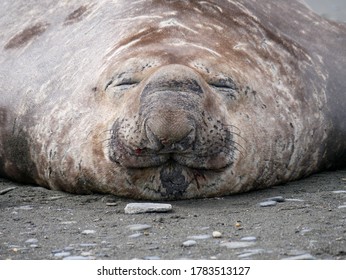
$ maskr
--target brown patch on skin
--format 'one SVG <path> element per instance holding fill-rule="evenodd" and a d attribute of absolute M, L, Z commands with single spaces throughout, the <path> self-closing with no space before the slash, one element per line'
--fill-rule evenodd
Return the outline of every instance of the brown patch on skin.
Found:
<path fill-rule="evenodd" d="M 83 5 L 84 6 L 81 6 L 68 15 L 65 19 L 64 25 L 70 25 L 78 22 L 82 20 L 86 15 L 90 13 L 90 11 L 87 6 Z"/>
<path fill-rule="evenodd" d="M 5 46 L 4 48 L 5 50 L 9 49 L 18 48 L 22 47 L 35 38 L 43 34 L 46 30 L 49 25 L 48 23 L 41 22 L 25 29 L 21 32 L 16 35 L 12 38 L 10 40 Z"/>

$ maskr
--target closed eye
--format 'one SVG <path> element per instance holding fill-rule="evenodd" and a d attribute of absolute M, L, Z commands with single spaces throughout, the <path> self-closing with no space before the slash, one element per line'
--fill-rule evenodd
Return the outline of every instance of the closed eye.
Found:
<path fill-rule="evenodd" d="M 211 80 L 209 83 L 209 85 L 217 91 L 221 93 L 227 95 L 225 96 L 232 98 L 230 99 L 234 99 L 236 98 L 236 94 L 238 89 L 232 79 L 228 78 L 223 78 L 219 79 Z"/>
<path fill-rule="evenodd" d="M 120 87 L 133 86 L 138 84 L 140 82 L 130 79 L 125 79 L 121 81 L 120 81 L 113 86 L 118 87 Z"/>
<path fill-rule="evenodd" d="M 105 88 L 106 91 L 109 87 L 110 87 L 114 88 L 118 90 L 124 90 L 132 88 L 139 84 L 139 81 L 133 79 L 129 79 L 125 78 L 127 79 L 113 79 L 108 82 Z"/>

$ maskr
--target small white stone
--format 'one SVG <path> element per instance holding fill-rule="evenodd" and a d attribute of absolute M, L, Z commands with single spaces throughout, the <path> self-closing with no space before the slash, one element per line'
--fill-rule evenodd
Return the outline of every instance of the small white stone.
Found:
<path fill-rule="evenodd" d="M 194 240 L 188 240 L 182 243 L 184 244 L 181 244 L 185 247 L 190 247 L 195 245 L 198 243 Z"/>
<path fill-rule="evenodd" d="M 315 260 L 316 258 L 310 254 L 308 253 L 304 254 L 291 257 L 284 258 L 281 260 Z"/>
<path fill-rule="evenodd" d="M 62 259 L 65 260 L 88 260 L 92 259 L 91 257 L 83 256 L 68 256 Z"/>
<path fill-rule="evenodd" d="M 285 201 L 294 202 L 303 202 L 306 200 L 300 199 L 290 198 L 292 199 L 285 199 Z"/>
<path fill-rule="evenodd" d="M 249 242 L 245 241 L 247 242 L 231 241 L 233 242 L 225 242 L 220 244 L 221 247 L 226 247 L 230 249 L 233 249 L 244 248 L 252 246 L 256 244 L 256 242 Z"/>
<path fill-rule="evenodd" d="M 124 210 L 125 212 L 125 214 L 137 214 L 141 213 L 160 212 L 168 212 L 172 211 L 172 206 L 171 204 L 155 203 L 130 203 L 128 204 L 127 204 Z"/>
<path fill-rule="evenodd" d="M 86 235 L 91 234 L 95 234 L 96 231 L 94 230 L 86 230 L 82 231 L 82 234 Z"/>
<path fill-rule="evenodd" d="M 249 236 L 241 238 L 241 241 L 255 241 L 258 239 L 256 237 L 252 236 Z"/>
<path fill-rule="evenodd" d="M 337 191 L 332 191 L 332 193 L 337 194 L 346 193 L 346 190 L 335 190 Z"/>
<path fill-rule="evenodd" d="M 39 241 L 36 239 L 29 239 L 24 242 L 26 243 L 36 243 Z"/>
<path fill-rule="evenodd" d="M 283 202 L 286 200 L 281 196 L 277 196 L 268 198 L 266 199 L 269 201 Z"/>
<path fill-rule="evenodd" d="M 127 236 L 130 238 L 137 238 L 143 235 L 142 233 L 134 233 L 134 234 Z"/>
<path fill-rule="evenodd" d="M 188 236 L 187 239 L 198 240 L 208 239 L 211 238 L 211 235 L 205 234 L 201 235 Z"/>
<path fill-rule="evenodd" d="M 65 257 L 69 256 L 72 254 L 69 252 L 57 252 L 59 253 L 55 253 L 54 256 L 55 257 L 59 257 L 57 258 L 62 257 L 62 258 Z"/>
<path fill-rule="evenodd" d="M 145 224 L 134 224 L 133 225 L 129 225 L 126 227 L 130 230 L 135 231 L 141 231 L 151 228 L 151 225 Z"/>
<path fill-rule="evenodd" d="M 78 222 L 74 221 L 63 221 L 61 222 L 60 223 L 60 224 L 65 225 L 74 224 Z"/>
<path fill-rule="evenodd" d="M 213 231 L 212 235 L 214 239 L 215 238 L 221 238 L 222 237 L 222 233 L 218 231 Z"/>
<path fill-rule="evenodd" d="M 278 203 L 276 201 L 268 200 L 270 201 L 265 201 L 260 203 L 259 205 L 262 207 L 267 207 L 274 206 Z"/>
<path fill-rule="evenodd" d="M 18 210 L 32 210 L 33 208 L 33 207 L 29 205 L 25 205 L 25 206 L 16 207 L 13 209 Z"/>

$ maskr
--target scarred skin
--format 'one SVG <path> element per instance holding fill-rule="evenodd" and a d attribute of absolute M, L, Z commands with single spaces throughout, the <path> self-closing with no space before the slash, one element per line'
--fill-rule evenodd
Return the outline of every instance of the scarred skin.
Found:
<path fill-rule="evenodd" d="M 75 193 L 101 192 L 139 199 L 162 200 L 222 196 L 272 186 L 301 178 L 322 170 L 346 166 L 346 25 L 321 18 L 297 1 L 244 1 L 70 1 L 62 3 L 48 0 L 42 5 L 42 1 L 9 1 L 0 3 L 0 128 L 0 175 L 22 182 L 39 184 L 48 188 Z"/>

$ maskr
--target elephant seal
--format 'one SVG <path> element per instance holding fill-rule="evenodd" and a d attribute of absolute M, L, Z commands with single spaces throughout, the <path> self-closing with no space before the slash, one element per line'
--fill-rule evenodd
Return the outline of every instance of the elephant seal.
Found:
<path fill-rule="evenodd" d="M 147 1 L 104 0 L 96 1 L 2 1 L 0 5 L 0 39 L 0 94 L 0 175 L 22 182 L 37 184 L 48 188 L 75 193 L 107 193 L 138 199 L 158 200 L 181 199 L 221 196 L 272 186 L 301 178 L 322 170 L 344 166 L 346 161 L 346 28 L 344 24 L 333 22 L 318 16 L 298 1 L 273 0 Z"/>

